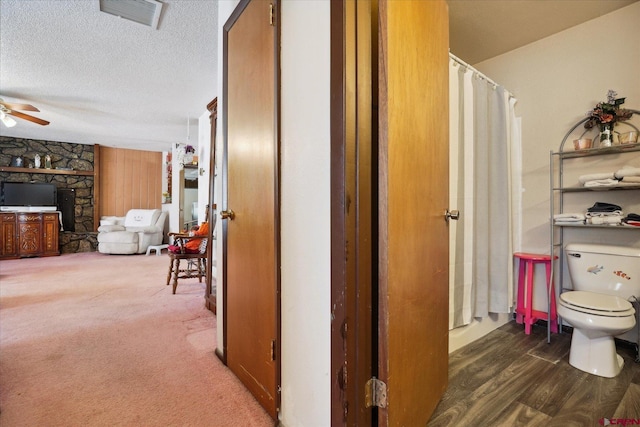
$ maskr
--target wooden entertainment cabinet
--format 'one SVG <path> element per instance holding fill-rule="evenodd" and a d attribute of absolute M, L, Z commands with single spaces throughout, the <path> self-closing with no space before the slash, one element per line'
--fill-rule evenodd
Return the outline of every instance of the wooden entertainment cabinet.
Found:
<path fill-rule="evenodd" d="M 0 251 L 0 259 L 7 259 L 27 257 L 60 255 L 58 240 L 60 224 L 59 212 L 1 212 L 0 217 L 0 240 L 2 244 Z"/>

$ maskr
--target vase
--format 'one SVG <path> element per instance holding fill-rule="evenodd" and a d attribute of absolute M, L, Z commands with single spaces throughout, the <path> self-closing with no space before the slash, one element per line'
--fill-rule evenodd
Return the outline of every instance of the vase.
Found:
<path fill-rule="evenodd" d="M 194 155 L 193 153 L 185 153 L 184 158 L 183 160 L 184 164 L 191 164 L 193 163 Z"/>
<path fill-rule="evenodd" d="M 612 136 L 613 134 L 613 123 L 604 123 L 600 125 L 600 140 L 599 147 L 610 147 L 614 144 L 612 142 L 613 138 Z"/>

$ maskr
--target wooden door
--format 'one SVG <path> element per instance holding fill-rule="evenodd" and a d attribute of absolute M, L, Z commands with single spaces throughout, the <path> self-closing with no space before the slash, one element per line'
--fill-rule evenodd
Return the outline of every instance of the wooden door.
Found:
<path fill-rule="evenodd" d="M 279 240 L 278 212 L 278 163 L 276 57 L 276 28 L 272 15 L 275 3 L 262 0 L 247 0 L 240 3 L 225 25 L 224 40 L 224 127 L 226 160 L 223 167 L 223 182 L 226 188 L 221 217 L 226 219 L 223 223 L 224 283 L 225 304 L 223 310 L 226 330 L 225 353 L 227 364 L 275 420 L 277 415 L 279 378 L 278 343 L 279 300 L 278 296 L 279 278 L 278 244 Z"/>
<path fill-rule="evenodd" d="M 400 426 L 425 425 L 446 388 L 448 377 L 448 230 L 444 215 L 448 207 L 448 12 L 445 0 L 419 1 L 380 0 L 379 7 L 379 204 L 379 377 L 387 386 L 387 401 L 379 411 L 379 425 Z"/>

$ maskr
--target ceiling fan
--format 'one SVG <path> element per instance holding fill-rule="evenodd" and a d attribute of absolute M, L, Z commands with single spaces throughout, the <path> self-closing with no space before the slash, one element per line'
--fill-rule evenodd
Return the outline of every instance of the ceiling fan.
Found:
<path fill-rule="evenodd" d="M 1 97 L 0 100 L 0 121 L 7 127 L 12 127 L 16 125 L 16 121 L 10 116 L 12 116 L 45 126 L 49 124 L 50 122 L 41 119 L 25 113 L 16 110 L 40 112 L 37 108 L 29 104 L 22 104 L 5 102 Z"/>

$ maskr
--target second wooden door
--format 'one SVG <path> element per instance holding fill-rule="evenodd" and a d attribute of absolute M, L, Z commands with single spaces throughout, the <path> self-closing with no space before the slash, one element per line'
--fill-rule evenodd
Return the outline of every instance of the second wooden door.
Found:
<path fill-rule="evenodd" d="M 242 1 L 225 26 L 225 84 L 224 109 L 226 156 L 222 178 L 226 185 L 226 199 L 221 213 L 226 219 L 223 227 L 226 267 L 224 271 L 226 346 L 225 356 L 229 367 L 275 420 L 277 415 L 278 401 L 278 333 L 279 305 L 278 292 L 279 280 L 278 239 L 278 157 L 276 76 L 276 29 L 273 18 L 274 3 L 262 0 Z"/>

